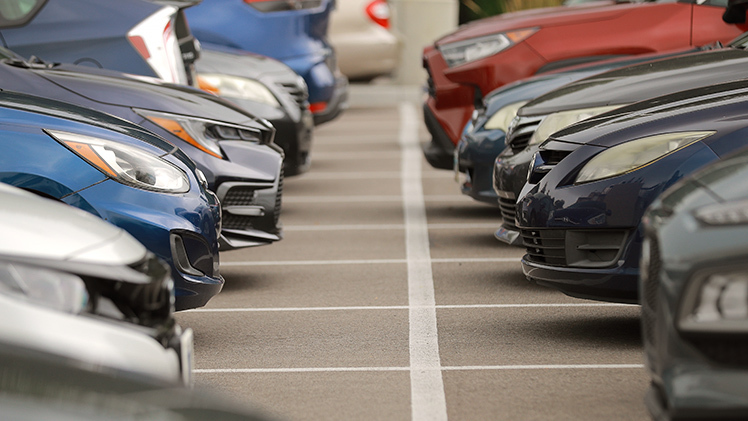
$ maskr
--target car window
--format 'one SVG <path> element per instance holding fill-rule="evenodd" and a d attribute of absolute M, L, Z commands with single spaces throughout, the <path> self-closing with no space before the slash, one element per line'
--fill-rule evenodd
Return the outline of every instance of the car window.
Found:
<path fill-rule="evenodd" d="M 0 27 L 5 27 L 18 26 L 24 24 L 29 21 L 46 2 L 48 0 L 2 0 L 0 3 Z"/>
<path fill-rule="evenodd" d="M 676 0 L 677 2 L 684 3 L 694 3 L 698 5 L 705 5 L 710 6 L 721 7 L 726 8 L 728 4 L 728 0 Z M 658 3 L 667 2 L 669 0 L 657 0 Z"/>

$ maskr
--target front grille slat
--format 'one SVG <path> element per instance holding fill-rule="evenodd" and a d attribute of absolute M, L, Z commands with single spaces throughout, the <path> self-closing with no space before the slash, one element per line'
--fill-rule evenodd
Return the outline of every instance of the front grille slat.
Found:
<path fill-rule="evenodd" d="M 532 136 L 545 116 L 516 116 L 506 136 L 507 143 L 515 153 L 520 151 L 526 148 Z"/>
<path fill-rule="evenodd" d="M 594 230 L 550 229 L 520 229 L 523 245 L 527 250 L 528 261 L 557 266 L 596 268 L 611 266 L 617 262 L 628 234 L 627 230 L 618 229 Z"/>

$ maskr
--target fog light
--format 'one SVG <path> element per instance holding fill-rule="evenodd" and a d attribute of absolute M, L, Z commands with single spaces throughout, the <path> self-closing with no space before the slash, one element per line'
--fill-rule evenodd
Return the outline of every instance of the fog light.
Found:
<path fill-rule="evenodd" d="M 679 320 L 679 327 L 683 332 L 706 333 L 734 333 L 748 332 L 748 271 L 742 270 L 737 271 L 713 273 L 707 276 L 695 277 L 695 281 L 690 282 L 687 288 L 682 302 Z"/>

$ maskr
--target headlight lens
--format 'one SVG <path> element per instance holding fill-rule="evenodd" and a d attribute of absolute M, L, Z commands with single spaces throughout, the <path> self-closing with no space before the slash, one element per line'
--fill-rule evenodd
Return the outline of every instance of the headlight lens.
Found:
<path fill-rule="evenodd" d="M 87 306 L 89 296 L 84 283 L 80 277 L 71 274 L 22 264 L 0 262 L 0 293 L 17 297 L 29 302 L 49 308 L 70 313 L 77 314 L 84 310 Z"/>
<path fill-rule="evenodd" d="M 163 159 L 139 148 L 116 142 L 74 133 L 51 130 L 45 130 L 48 134 L 99 170 L 108 176 L 121 183 L 145 190 L 172 193 L 183 193 L 189 191 L 190 185 L 188 177 L 182 170 Z"/>
<path fill-rule="evenodd" d="M 712 135 L 715 131 L 699 131 L 697 132 L 682 132 L 662 134 L 638 139 L 607 149 L 590 160 L 582 169 L 576 179 L 577 184 L 615 176 L 632 171 L 649 164 L 693 143 Z"/>
<path fill-rule="evenodd" d="M 518 110 L 528 101 L 521 101 L 505 106 L 492 115 L 485 124 L 483 128 L 490 130 L 501 130 L 507 133 L 510 124 L 517 114 Z"/>
<path fill-rule="evenodd" d="M 258 143 L 262 143 L 262 135 L 260 131 L 237 125 L 189 116 L 183 116 L 166 113 L 137 109 L 136 112 L 150 121 L 168 131 L 191 145 L 208 154 L 218 158 L 225 159 L 218 143 L 221 140 L 243 140 Z"/>
<path fill-rule="evenodd" d="M 748 224 L 748 200 L 738 201 L 707 206 L 699 209 L 695 211 L 695 218 L 704 224 L 717 226 L 732 225 L 743 225 Z"/>
<path fill-rule="evenodd" d="M 544 118 L 533 134 L 528 145 L 538 144 L 543 142 L 549 138 L 551 134 L 569 126 L 577 122 L 614 109 L 618 108 L 623 105 L 617 105 L 613 106 L 609 106 L 572 110 L 550 114 Z"/>
<path fill-rule="evenodd" d="M 474 38 L 467 40 L 442 45 L 438 47 L 449 67 L 453 67 L 484 58 L 493 55 L 510 47 L 524 40 L 536 32 L 538 28 L 527 28 L 513 31 Z"/>
<path fill-rule="evenodd" d="M 741 270 L 714 273 L 703 279 L 695 278 L 696 282 L 691 282 L 685 294 L 680 308 L 679 323 L 680 329 L 687 332 L 724 332 L 737 331 L 744 332 L 748 331 L 748 281 L 748 271 Z"/>
<path fill-rule="evenodd" d="M 212 91 L 223 97 L 250 100 L 258 102 L 278 108 L 280 108 L 280 104 L 276 98 L 266 86 L 260 82 L 252 79 L 222 74 L 207 74 L 201 73 L 198 77 L 216 90 Z"/>

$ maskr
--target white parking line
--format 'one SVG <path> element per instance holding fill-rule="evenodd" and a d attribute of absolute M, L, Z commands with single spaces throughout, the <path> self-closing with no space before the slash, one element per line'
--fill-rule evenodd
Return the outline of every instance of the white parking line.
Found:
<path fill-rule="evenodd" d="M 408 310 L 416 306 L 339 306 L 337 307 L 281 307 L 259 308 L 201 308 L 182 311 L 181 313 L 220 313 L 263 312 L 299 312 L 322 311 L 365 311 L 388 310 Z M 571 308 L 594 307 L 637 307 L 631 304 L 607 303 L 534 303 L 532 304 L 484 304 L 462 305 L 435 305 L 434 308 L 439 309 L 505 309 L 528 308 Z M 423 308 L 431 308 L 431 306 L 426 306 Z"/>
<path fill-rule="evenodd" d="M 402 151 L 401 171 L 402 175 L 402 196 L 405 221 L 409 300 L 409 336 L 412 421 L 436 421 L 447 420 L 446 398 L 444 390 L 438 344 L 438 337 L 434 290 L 426 214 L 421 178 L 421 166 L 422 154 L 418 137 L 418 119 L 415 107 L 412 103 L 401 103 L 399 108 L 400 114 L 400 126 L 399 139 Z"/>
<path fill-rule="evenodd" d="M 359 196 L 293 196 L 283 199 L 283 203 L 353 203 L 390 202 L 402 202 L 402 196 L 392 195 L 361 195 Z M 422 196 L 425 202 L 454 202 L 471 203 L 474 201 L 469 197 L 457 195 L 430 195 L 426 196 Z"/>
<path fill-rule="evenodd" d="M 446 371 L 482 371 L 497 370 L 501 371 L 508 370 L 579 370 L 602 369 L 614 370 L 623 369 L 644 369 L 644 364 L 582 364 L 560 365 L 509 365 L 487 366 L 445 366 L 432 370 L 441 372 Z M 295 373 L 318 372 L 374 372 L 409 371 L 412 367 L 315 367 L 311 368 L 255 368 L 233 369 L 198 369 L 192 370 L 196 374 L 231 373 Z"/>
<path fill-rule="evenodd" d="M 293 261 L 255 261 L 221 262 L 221 266 L 229 267 L 246 266 L 289 266 L 320 265 L 347 265 L 370 264 L 404 264 L 408 262 L 407 259 L 361 259 L 359 260 L 315 260 Z M 431 259 L 431 263 L 519 263 L 520 257 L 511 257 L 509 258 L 437 258 Z"/>
<path fill-rule="evenodd" d="M 401 230 L 405 228 L 405 224 L 357 224 L 355 225 L 286 225 L 283 227 L 284 231 L 340 231 L 363 230 Z M 498 228 L 501 223 L 498 222 L 494 223 L 462 223 L 440 224 L 428 224 L 428 230 L 453 229 L 481 229 L 494 230 Z"/>
<path fill-rule="evenodd" d="M 298 180 L 339 180 L 343 181 L 348 180 L 375 179 L 395 179 L 400 180 L 401 176 L 400 171 L 372 171 L 370 172 L 314 172 L 304 174 L 298 177 Z M 422 177 L 430 179 L 441 179 L 450 180 L 454 179 L 453 173 L 446 171 L 434 171 L 432 172 L 423 173 Z"/>
<path fill-rule="evenodd" d="M 314 160 L 365 160 L 382 159 L 393 160 L 400 157 L 400 151 L 378 151 L 356 152 L 340 152 L 334 151 L 332 152 L 314 152 Z"/>

